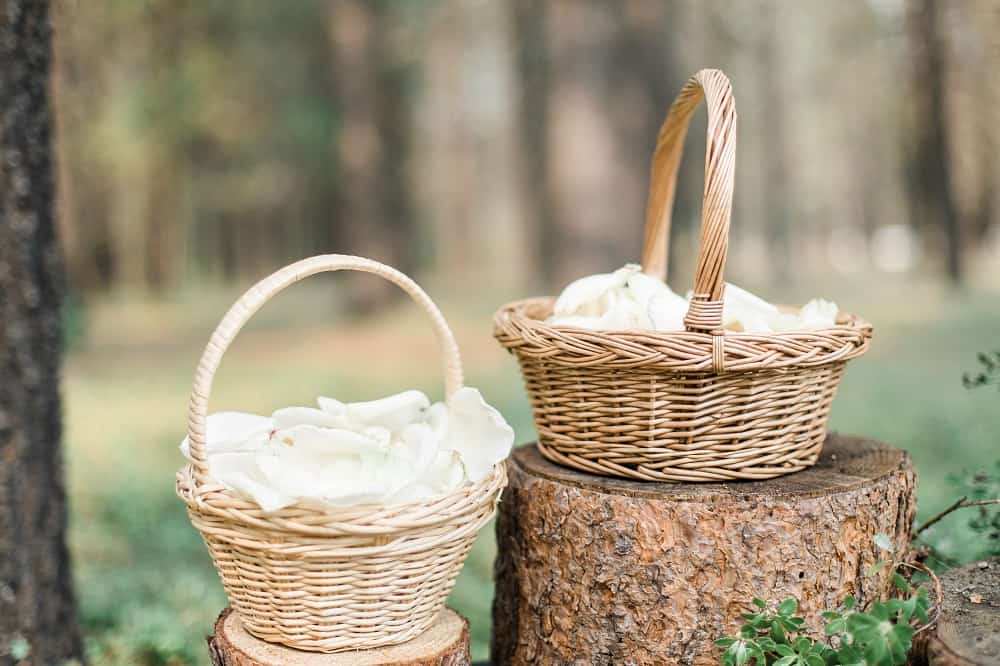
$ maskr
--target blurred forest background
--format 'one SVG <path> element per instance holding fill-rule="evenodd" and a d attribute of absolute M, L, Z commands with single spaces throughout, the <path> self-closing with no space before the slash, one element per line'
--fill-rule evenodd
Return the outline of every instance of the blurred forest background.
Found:
<path fill-rule="evenodd" d="M 666 109 L 687 77 L 702 67 L 722 67 L 733 81 L 740 118 L 735 206 L 727 278 L 778 301 L 797 302 L 821 294 L 875 322 L 875 348 L 848 373 L 832 415 L 835 427 L 885 439 L 912 452 L 921 475 L 921 516 L 932 515 L 958 492 L 948 479 L 998 458 L 999 397 L 961 387 L 979 351 L 1000 347 L 1000 4 L 995 0 L 712 1 L 690 0 L 297 0 L 293 2 L 202 0 L 60 0 L 53 15 L 60 229 L 71 289 L 65 386 L 71 537 L 89 657 L 96 663 L 204 663 L 203 636 L 225 599 L 203 548 L 172 491 L 191 372 L 214 324 L 248 284 L 296 258 L 326 252 L 358 253 L 390 263 L 422 281 L 457 330 L 470 377 L 516 426 L 520 442 L 532 438 L 531 418 L 514 364 L 490 338 L 490 315 L 505 300 L 557 290 L 570 279 L 639 259 L 650 156 Z M 303 284 L 264 310 L 230 352 L 216 385 L 214 407 L 266 412 L 287 404 L 309 404 L 318 393 L 360 400 L 415 386 L 440 396 L 432 338 L 417 315 L 376 279 L 338 277 Z M 696 114 L 681 170 L 670 270 L 671 285 L 683 293 L 692 279 L 702 190 L 705 113 Z M 472 619 L 475 654 L 483 656 L 490 626 L 492 534 L 478 543 L 451 601 Z M 944 561 L 972 559 L 982 548 L 959 516 L 927 532 Z"/>

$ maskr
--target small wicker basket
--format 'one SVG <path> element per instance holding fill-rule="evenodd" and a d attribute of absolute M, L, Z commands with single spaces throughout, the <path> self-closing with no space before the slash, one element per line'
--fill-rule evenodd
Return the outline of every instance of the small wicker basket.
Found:
<path fill-rule="evenodd" d="M 551 298 L 528 299 L 504 305 L 495 316 L 495 337 L 518 358 L 533 408 L 541 453 L 556 463 L 595 473 L 652 481 L 708 481 L 771 478 L 803 469 L 816 462 L 823 442 L 830 406 L 846 362 L 866 352 L 873 332 L 869 324 L 845 312 L 838 315 L 836 325 L 827 329 L 763 334 L 736 333 L 723 330 L 724 268 L 727 256 L 735 160 L 736 113 L 730 83 L 720 70 L 702 70 L 685 84 L 661 127 L 653 159 L 642 263 L 645 273 L 665 277 L 671 211 L 684 139 L 692 112 L 704 98 L 708 112 L 707 143 L 701 237 L 693 295 L 682 332 L 594 331 L 546 324 L 554 302 Z"/>
<path fill-rule="evenodd" d="M 192 524 L 201 532 L 232 606 L 249 632 L 264 640 L 310 651 L 331 652 L 396 644 L 412 639 L 429 627 L 441 610 L 480 528 L 492 518 L 506 478 L 504 463 L 496 464 L 488 478 L 438 498 L 389 506 L 363 506 L 335 509 L 297 505 L 267 514 L 257 505 L 211 480 L 206 455 L 206 411 L 213 378 L 225 350 L 248 319 L 273 295 L 303 278 L 325 271 L 352 270 L 376 274 L 400 286 L 430 317 L 443 353 L 446 393 L 450 396 L 463 385 L 461 364 L 456 342 L 439 310 L 421 288 L 402 273 L 372 260 L 336 254 L 308 258 L 282 269 L 251 288 L 232 307 L 212 335 L 196 371 L 189 409 L 188 429 L 192 462 L 177 474 L 177 494 L 185 501 Z"/>

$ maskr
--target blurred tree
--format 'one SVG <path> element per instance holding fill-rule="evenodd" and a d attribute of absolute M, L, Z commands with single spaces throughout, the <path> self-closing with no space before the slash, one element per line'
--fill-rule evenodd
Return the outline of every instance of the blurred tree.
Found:
<path fill-rule="evenodd" d="M 112 185 L 95 149 L 96 132 L 85 130 L 95 126 L 99 118 L 101 102 L 109 92 L 108 80 L 109 70 L 107 59 L 103 57 L 108 29 L 105 14 L 81 12 L 76 4 L 57 1 L 52 8 L 56 37 L 53 41 L 52 87 L 56 110 L 54 117 L 58 140 L 56 148 L 58 177 L 58 225 L 74 288 L 83 296 L 110 288 L 117 274 L 111 226 Z"/>
<path fill-rule="evenodd" d="M 0 5 L 0 249 L 0 359 L 4 380 L 0 385 L 0 629 L 0 662 L 46 666 L 82 656 L 68 554 L 65 543 L 66 503 L 62 475 L 59 375 L 62 350 L 60 316 L 63 273 L 53 214 L 55 195 L 50 150 L 51 138 L 48 95 L 50 32 L 47 2 L 40 0 L 1 0 Z"/>
<path fill-rule="evenodd" d="M 533 261 L 543 287 L 556 288 L 556 267 L 559 261 L 558 253 L 563 243 L 555 217 L 555 205 L 548 177 L 550 167 L 548 146 L 549 122 L 549 89 L 552 83 L 547 45 L 548 23 L 548 3 L 536 0 L 513 0 L 509 5 L 510 26 L 515 39 L 520 90 L 518 97 L 519 131 L 519 170 L 526 203 L 525 208 L 532 247 Z"/>
<path fill-rule="evenodd" d="M 410 79 L 410 66 L 400 52 L 398 41 L 402 5 L 361 0 L 337 0 L 329 3 L 327 20 L 331 57 L 334 102 L 339 121 L 335 152 L 338 177 L 335 185 L 337 205 L 331 224 L 342 225 L 347 241 L 342 251 L 375 258 L 406 272 L 413 272 L 419 256 L 419 242 L 407 175 L 412 123 L 407 96 Z M 388 298 L 395 297 L 396 290 L 385 281 L 363 280 L 358 283 L 354 306 L 365 311 L 377 308 Z"/>
<path fill-rule="evenodd" d="M 944 36 L 939 14 L 941 8 L 935 0 L 909 0 L 907 7 L 907 27 L 911 51 L 913 115 L 913 150 L 908 181 L 910 213 L 915 224 L 925 228 L 940 225 L 945 247 L 946 270 L 950 279 L 957 283 L 962 280 L 964 270 L 963 235 L 952 182 L 952 169 L 949 151 L 949 126 L 946 107 L 945 54 Z"/>
<path fill-rule="evenodd" d="M 630 0 L 617 6 L 598 1 L 547 0 L 541 3 L 511 3 L 511 24 L 518 40 L 522 84 L 520 110 L 529 214 L 536 226 L 536 256 L 544 265 L 545 277 L 560 283 L 573 276 L 616 267 L 639 258 L 649 163 L 659 125 L 674 91 L 671 79 L 673 58 L 667 33 L 667 4 L 643 0 Z"/>

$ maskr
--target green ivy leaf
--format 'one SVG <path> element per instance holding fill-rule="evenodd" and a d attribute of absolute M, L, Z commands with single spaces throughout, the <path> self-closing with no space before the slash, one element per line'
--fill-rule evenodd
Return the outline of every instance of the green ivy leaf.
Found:
<path fill-rule="evenodd" d="M 798 601 L 794 598 L 790 597 L 781 602 L 778 609 L 779 614 L 785 617 L 790 617 L 795 613 L 798 607 Z"/>
<path fill-rule="evenodd" d="M 836 652 L 836 663 L 842 666 L 867 666 L 862 652 L 853 645 L 843 644 Z"/>
<path fill-rule="evenodd" d="M 715 641 L 715 646 L 722 648 L 727 648 L 737 641 L 732 638 L 722 638 Z"/>
<path fill-rule="evenodd" d="M 854 608 L 856 604 L 856 598 L 852 595 L 848 595 L 844 600 L 843 604 L 845 608 L 849 610 Z"/>
<path fill-rule="evenodd" d="M 753 605 L 761 609 L 766 609 L 767 605 L 765 601 L 759 598 L 755 597 L 752 601 Z"/>
<path fill-rule="evenodd" d="M 844 617 L 838 616 L 826 624 L 824 628 L 824 633 L 828 636 L 833 636 L 839 634 L 845 633 L 847 629 L 846 620 Z"/>
<path fill-rule="evenodd" d="M 785 644 L 779 644 L 775 646 L 775 652 L 783 657 L 788 656 L 794 656 L 795 652 L 789 645 Z"/>
<path fill-rule="evenodd" d="M 893 582 L 895 586 L 900 592 L 907 593 L 910 591 L 910 587 L 907 581 L 898 573 L 894 573 L 893 578 Z"/>
<path fill-rule="evenodd" d="M 797 661 L 797 657 L 793 654 L 793 655 L 784 656 L 775 661 L 772 666 L 790 666 Z"/>
<path fill-rule="evenodd" d="M 785 632 L 781 624 L 777 619 L 771 623 L 769 633 L 770 638 L 777 643 L 787 643 L 787 638 Z"/>

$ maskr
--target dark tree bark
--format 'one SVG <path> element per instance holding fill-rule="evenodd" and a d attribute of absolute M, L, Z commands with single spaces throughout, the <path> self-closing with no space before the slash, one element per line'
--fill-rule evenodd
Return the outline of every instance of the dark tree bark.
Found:
<path fill-rule="evenodd" d="M 55 195 L 50 154 L 50 125 L 48 89 L 51 38 L 47 2 L 40 0 L 0 0 L 0 358 L 3 380 L 0 384 L 0 664 L 11 664 L 20 655 L 23 664 L 46 666 L 82 656 L 81 641 L 77 624 L 68 552 L 65 545 L 66 503 L 62 477 L 60 398 L 58 393 L 61 352 L 60 306 L 63 290 L 63 268 L 54 229 L 53 206 Z"/>
<path fill-rule="evenodd" d="M 955 200 L 949 151 L 949 135 L 945 104 L 946 91 L 944 47 L 939 13 L 942 8 L 933 0 L 910 0 L 907 15 L 913 73 L 912 89 L 914 109 L 914 129 L 911 173 L 908 179 L 911 216 L 916 225 L 926 228 L 940 225 L 944 240 L 947 273 L 950 279 L 958 284 L 962 279 L 964 270 L 962 229 Z"/>
<path fill-rule="evenodd" d="M 541 0 L 537 2 L 519 1 L 510 4 L 511 24 L 518 52 L 518 71 L 521 81 L 519 116 L 527 209 L 534 230 L 532 238 L 543 281 L 559 284 L 586 273 L 607 271 L 639 258 L 645 210 L 649 165 L 659 126 L 675 91 L 666 8 L 660 3 L 635 0 L 612 4 L 598 0 Z"/>
<path fill-rule="evenodd" d="M 518 114 L 520 174 L 526 206 L 527 222 L 534 247 L 533 263 L 537 268 L 542 287 L 556 288 L 558 254 L 562 241 L 555 219 L 554 205 L 549 178 L 548 148 L 549 114 L 548 104 L 551 76 L 547 46 L 548 11 L 546 2 L 535 0 L 515 0 L 508 4 L 511 29 L 513 33 L 520 90 L 518 101 Z"/>
<path fill-rule="evenodd" d="M 419 243 L 412 207 L 407 169 L 411 130 L 410 104 L 408 98 L 409 71 L 394 34 L 397 19 L 392 3 L 339 0 L 330 3 L 327 17 L 333 74 L 332 85 L 339 121 L 336 151 L 337 206 L 331 223 L 342 225 L 347 245 L 338 251 L 366 256 L 385 262 L 405 272 L 412 272 L 417 264 Z M 357 283 L 355 307 L 362 311 L 374 309 L 387 300 L 396 297 L 396 289 L 383 281 L 364 280 Z"/>

